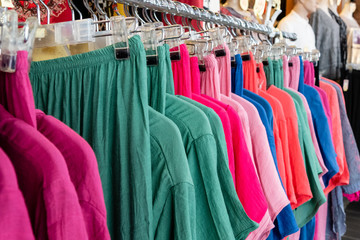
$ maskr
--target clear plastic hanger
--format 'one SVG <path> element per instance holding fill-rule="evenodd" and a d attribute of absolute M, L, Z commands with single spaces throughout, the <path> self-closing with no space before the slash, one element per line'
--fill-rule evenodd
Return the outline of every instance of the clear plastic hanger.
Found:
<path fill-rule="evenodd" d="M 15 72 L 16 68 L 16 63 L 17 51 L 24 50 L 28 52 L 28 60 L 30 60 L 32 55 L 33 43 L 37 26 L 38 27 L 37 18 L 33 17 L 28 18 L 25 23 L 18 24 L 18 15 L 15 10 L 2 9 L 0 12 L 0 17 L 3 21 L 1 23 L 1 43 L 0 70 L 4 72 Z M 23 27 L 19 33 L 18 25 L 22 25 Z"/>

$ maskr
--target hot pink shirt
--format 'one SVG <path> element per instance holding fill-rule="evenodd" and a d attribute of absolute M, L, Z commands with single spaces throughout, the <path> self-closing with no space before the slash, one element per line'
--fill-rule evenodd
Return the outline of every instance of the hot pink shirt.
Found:
<path fill-rule="evenodd" d="M 220 93 L 220 74 L 218 68 L 218 63 L 214 55 L 210 54 L 203 59 L 205 60 L 206 72 L 201 72 L 201 92 L 206 94 L 202 95 L 207 98 L 211 97 L 218 101 L 221 99 L 221 101 L 225 100 L 232 104 L 239 107 L 238 111 L 240 111 L 241 106 L 236 104 L 231 98 Z M 246 211 L 250 218 L 258 222 L 259 216 L 261 220 L 259 224 L 259 228 L 250 234 L 248 238 L 251 239 L 258 239 L 259 236 L 267 237 L 271 230 L 274 226 L 270 218 L 265 205 L 265 216 L 264 214 L 260 209 L 264 209 L 260 202 L 260 206 L 256 206 L 258 209 L 254 211 L 254 202 L 252 202 L 250 206 L 248 203 L 246 208 L 244 205 L 245 212 Z M 240 186 L 245 186 L 246 182 L 250 181 L 252 185 L 257 178 L 252 177 L 248 177 L 247 172 L 238 176 L 247 179 L 247 181 L 242 182 Z M 247 198 L 246 202 L 251 202 L 254 197 L 249 195 L 242 189 L 241 195 Z M 234 149 L 235 163 L 236 161 L 236 156 L 241 156 L 236 154 L 236 152 L 244 148 L 237 148 L 234 144 Z M 255 167 L 250 157 L 250 162 L 249 166 Z M 238 120 L 230 118 L 230 121 L 234 121 L 233 126 Z M 228 78 L 225 77 L 221 79 L 227 82 Z M 258 192 L 257 196 L 262 196 Z M 241 168 L 240 171 L 247 168 Z M 246 113 L 245 110 L 241 112 Z M 236 178 L 238 177 L 236 173 Z M 241 164 L 244 166 L 244 163 Z"/>
<path fill-rule="evenodd" d="M 18 51 L 17 55 L 16 66 L 16 72 L 10 73 L 0 72 L 0 102 L 6 109 L 10 113 L 17 118 L 22 120 L 36 128 L 35 106 L 32 88 L 29 78 L 28 72 L 29 68 L 28 59 L 28 53 L 25 51 Z"/>
<path fill-rule="evenodd" d="M 236 189 L 240 200 L 243 205 L 246 212 L 251 219 L 259 223 L 263 217 L 266 211 L 268 206 L 259 181 L 253 162 L 248 152 L 243 149 L 239 151 L 234 151 L 235 155 L 235 167 Z M 206 97 L 225 109 L 228 113 L 232 128 L 233 144 L 234 148 L 239 148 L 243 148 L 244 144 L 244 139 L 242 130 L 241 126 L 241 122 L 237 113 L 232 107 L 219 101 L 215 99 L 211 99 L 211 97 L 205 96 Z M 255 206 L 254 201 L 258 202 Z M 250 194 L 253 197 L 249 197 Z"/>
<path fill-rule="evenodd" d="M 10 114 L 0 105 L 0 145 L 9 157 L 15 169 L 20 188 L 25 199 L 32 226 L 36 239 L 64 240 L 69 239 L 88 239 L 84 218 L 74 186 L 71 181 L 65 160 L 59 150 L 39 132 L 33 127 L 21 120 L 15 118 Z"/>
<path fill-rule="evenodd" d="M 28 212 L 25 203 L 24 198 L 19 188 L 17 179 L 14 168 L 10 160 L 0 147 L 0 193 L 1 191 L 0 198 L 1 215 L 0 222 L 0 239 L 14 240 L 21 239 L 27 240 L 31 240 L 35 239 L 31 226 Z"/>
<path fill-rule="evenodd" d="M 106 221 L 106 209 L 103 195 L 103 191 L 96 158 L 92 149 L 86 141 L 74 131 L 62 122 L 51 116 L 45 114 L 38 109 L 36 113 L 37 118 L 38 130 L 60 150 L 66 162 L 71 180 L 75 187 L 84 218 L 89 239 L 98 240 L 103 240 L 110 239 L 110 237 Z"/>
<path fill-rule="evenodd" d="M 180 50 L 181 59 L 178 61 L 171 61 L 171 65 L 173 73 L 174 86 L 175 94 L 178 95 L 182 95 L 191 98 L 191 85 L 183 84 L 182 83 L 182 79 L 186 74 L 186 78 L 191 79 L 190 72 L 189 73 L 190 66 L 190 62 L 189 53 L 185 44 L 182 44 L 179 46 Z M 178 47 L 173 48 L 169 50 L 172 52 L 173 51 L 179 51 Z"/>

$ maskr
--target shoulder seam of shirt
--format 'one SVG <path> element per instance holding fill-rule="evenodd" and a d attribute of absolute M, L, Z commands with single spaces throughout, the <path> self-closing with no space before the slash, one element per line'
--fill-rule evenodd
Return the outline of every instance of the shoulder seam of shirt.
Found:
<path fill-rule="evenodd" d="M 165 160 L 167 171 L 171 179 L 172 185 L 171 187 L 175 186 L 179 183 L 175 183 L 175 182 L 171 173 L 168 166 L 168 159 L 167 159 L 162 147 L 159 140 L 154 136 L 150 133 L 151 138 L 153 138 L 157 144 L 157 145 L 159 148 L 162 156 Z M 191 184 L 193 185 L 193 183 L 188 183 Z M 180 146 L 183 147 L 183 145 Z M 185 155 L 186 157 L 186 154 Z"/>

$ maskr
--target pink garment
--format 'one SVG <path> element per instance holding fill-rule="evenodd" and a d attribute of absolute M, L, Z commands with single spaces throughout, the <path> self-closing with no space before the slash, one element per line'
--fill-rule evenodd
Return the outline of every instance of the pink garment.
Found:
<path fill-rule="evenodd" d="M 254 231 L 250 232 L 250 233 L 246 239 L 247 240 L 252 240 L 267 239 L 272 229 L 275 227 L 272 221 L 271 220 L 268 210 L 267 210 L 264 216 L 259 224 L 259 227 Z"/>
<path fill-rule="evenodd" d="M 0 147 L 0 204 L 1 208 L 0 229 L 0 239 L 13 240 L 21 239 L 28 240 L 35 240 L 34 235 L 32 230 L 28 212 L 25 203 L 24 198 L 19 188 L 17 179 L 14 168 L 12 165 L 10 160 Z"/>
<path fill-rule="evenodd" d="M 234 99 L 228 96 L 222 95 L 221 94 L 220 101 L 230 105 L 231 107 L 235 109 L 239 116 L 243 127 L 242 126 L 243 133 L 244 131 L 245 144 L 247 147 L 248 152 L 249 152 L 252 159 L 253 159 L 253 152 L 251 138 L 249 124 L 249 120 L 247 112 L 244 109 L 238 102 L 234 101 Z M 233 95 L 235 94 L 231 94 L 231 96 Z"/>
<path fill-rule="evenodd" d="M 315 229 L 314 240 L 326 240 L 326 227 L 327 217 L 328 205 L 328 201 L 325 202 L 325 203 L 320 206 L 317 213 L 315 217 L 316 218 L 315 223 Z M 322 187 L 324 185 L 321 177 L 320 176 L 320 182 L 322 183 Z"/>
<path fill-rule="evenodd" d="M 254 160 L 258 175 L 264 191 L 269 207 L 269 211 L 272 221 L 274 221 L 276 217 L 284 207 L 290 203 L 282 186 L 279 178 L 277 172 L 271 153 L 267 137 L 265 128 L 262 123 L 259 115 L 255 107 L 249 103 L 247 105 L 246 100 L 238 96 L 233 96 L 233 99 L 242 104 L 249 116 L 250 122 L 249 120 L 251 134 L 253 143 L 254 153 Z"/>
<path fill-rule="evenodd" d="M 226 111 L 221 107 L 215 103 L 203 96 L 196 94 L 192 93 L 192 99 L 214 110 L 220 118 L 224 131 L 228 157 L 229 165 L 230 167 L 230 165 L 234 166 L 235 165 L 234 154 L 234 150 L 233 146 L 232 137 L 231 125 L 229 117 Z M 235 187 L 236 187 L 235 171 L 234 167 L 232 168 L 228 167 L 232 175 Z"/>
<path fill-rule="evenodd" d="M 241 200 L 245 210 L 251 219 L 257 219 L 257 223 L 260 218 L 259 228 L 252 232 L 248 237 L 248 239 L 260 239 L 257 237 L 265 238 L 269 235 L 270 231 L 274 226 L 269 215 L 265 202 L 267 200 L 262 194 L 261 186 L 258 191 L 254 191 L 258 194 L 252 196 L 243 190 L 249 181 L 252 186 L 255 182 L 256 184 L 257 175 L 251 158 L 240 159 L 239 150 L 244 150 L 244 147 L 236 147 L 234 141 L 234 150 L 235 162 L 239 161 L 240 165 L 239 164 L 240 169 L 236 169 L 236 180 L 239 177 L 244 180 L 238 182 L 242 184 L 237 186 L 237 190 L 241 190 L 238 194 L 240 199 L 245 198 L 247 199 Z M 202 82 L 207 81 L 208 86 L 213 86 L 215 89 L 204 89 L 209 93 L 218 92 L 216 88 L 219 84 L 219 70 L 218 75 L 214 74 L 202 75 Z M 241 114 L 242 113 L 247 113 L 241 109 L 241 105 L 239 105 L 229 97 L 219 93 L 219 98 L 212 99 L 215 101 L 221 99 L 222 102 L 226 101 L 231 106 L 238 107 L 235 111 Z M 237 120 L 229 115 L 233 131 L 237 132 L 241 135 L 241 123 Z M 211 68 L 218 69 L 218 63 L 215 61 L 205 61 L 206 71 Z M 265 200 L 263 205 L 260 201 L 256 206 L 253 199 Z M 247 170 L 254 168 L 255 175 L 249 176 L 252 174 Z M 210 96 L 202 95 L 210 100 Z M 202 83 L 201 89 L 203 92 L 204 86 Z M 220 66 L 225 69 L 228 65 Z M 241 138 L 239 138 L 236 142 L 240 143 Z M 230 110 L 231 108 L 227 106 L 226 110 Z M 240 154 L 247 154 L 241 151 Z M 239 137 L 239 134 L 234 136 Z M 228 79 L 225 76 L 224 79 Z M 242 188 L 238 187 L 242 186 Z M 231 85 L 231 78 L 230 83 Z"/>
<path fill-rule="evenodd" d="M 62 154 L 66 162 L 71 180 L 75 187 L 84 218 L 89 239 L 98 240 L 103 240 L 110 239 L 110 237 L 106 221 L 106 210 L 100 176 L 99 174 L 97 161 L 94 153 L 89 144 L 78 134 L 62 122 L 51 116 L 45 114 L 38 109 L 36 113 L 38 127 L 38 131 L 42 133 L 49 141 L 53 143 Z"/>
<path fill-rule="evenodd" d="M 299 231 L 289 236 L 288 236 L 287 240 L 299 240 L 300 238 L 300 229 Z"/>
<path fill-rule="evenodd" d="M 182 78 L 183 78 L 185 74 L 187 79 L 191 79 L 190 72 L 188 71 L 190 68 L 190 62 L 189 53 L 185 44 L 181 44 L 179 47 L 180 47 L 180 51 L 181 59 L 178 61 L 172 61 L 171 64 L 173 73 L 174 85 L 175 94 L 178 95 L 182 95 L 191 98 L 191 85 L 186 85 L 182 84 Z M 173 51 L 178 51 L 178 47 L 177 47 L 170 49 L 171 53 Z"/>
<path fill-rule="evenodd" d="M 246 112 L 242 107 L 242 106 L 235 101 L 231 99 L 231 64 L 230 53 L 229 49 L 225 43 L 224 45 L 226 56 L 222 57 L 217 57 L 219 72 L 221 91 L 220 101 L 230 105 L 236 110 L 240 117 L 245 138 L 245 144 L 250 155 L 253 160 L 252 147 L 251 138 L 249 128 L 249 121 Z"/>
<path fill-rule="evenodd" d="M 0 97 L 0 104 L 2 104 L 9 113 L 36 128 L 36 118 L 34 110 L 35 106 L 32 88 L 29 78 L 28 73 L 29 68 L 28 59 L 28 53 L 25 51 L 18 51 L 17 55 L 16 66 L 16 72 L 10 73 L 0 72 L 0 95 L 3 97 Z"/>
<path fill-rule="evenodd" d="M 297 90 L 299 87 L 300 68 L 300 61 L 298 56 L 293 56 L 290 61 L 288 62 L 292 64 L 292 66 L 289 66 L 289 71 L 290 75 L 289 82 L 288 86 L 285 85 L 285 80 L 284 83 L 284 87 L 289 87 Z"/>
<path fill-rule="evenodd" d="M 357 192 L 353 194 L 347 194 L 343 193 L 344 197 L 345 197 L 351 202 L 356 201 L 356 202 L 360 201 L 360 192 Z"/>
<path fill-rule="evenodd" d="M 69 175 L 65 160 L 59 150 L 48 140 L 34 128 L 20 119 L 15 118 L 0 105 L 0 145 L 9 157 L 15 169 L 20 188 L 25 199 L 32 226 L 36 239 L 62 240 L 73 239 L 88 239 L 86 228 L 78 197 Z"/>
<path fill-rule="evenodd" d="M 341 124 L 339 103 L 336 91 L 334 87 L 328 83 L 320 81 L 320 88 L 324 90 L 328 97 L 332 119 L 332 135 L 335 149 L 337 162 L 339 167 L 339 172 L 330 180 L 329 185 L 325 190 L 325 194 L 326 193 L 330 192 L 327 190 L 332 189 L 331 185 L 336 186 L 345 185 L 349 184 L 349 172 L 346 159 L 343 138 L 343 134 Z"/>
<path fill-rule="evenodd" d="M 229 117 L 225 110 L 221 107 L 213 102 L 200 95 L 200 73 L 198 65 L 198 58 L 193 56 L 190 60 L 191 75 L 192 95 L 192 99 L 204 105 L 213 109 L 217 114 L 219 116 L 223 126 L 224 131 L 228 157 L 229 164 L 234 162 L 234 155 L 232 139 L 232 135 L 230 121 Z M 231 172 L 235 184 L 236 183 L 235 178 L 235 171 L 233 168 Z M 185 84 L 187 84 L 185 80 Z"/>
<path fill-rule="evenodd" d="M 216 47 L 213 51 L 217 49 L 221 49 L 224 48 L 226 53 L 226 56 L 219 57 L 215 57 L 218 62 L 219 69 L 220 83 L 220 92 L 225 95 L 229 96 L 231 92 L 231 57 L 230 59 L 231 54 L 229 49 L 227 45 L 223 43 L 223 45 Z M 230 84 L 227 83 L 230 81 Z"/>
<path fill-rule="evenodd" d="M 191 80 L 191 92 L 197 94 L 201 94 L 200 83 L 200 72 L 198 64 L 198 58 L 195 56 L 190 58 L 190 62 Z"/>
<path fill-rule="evenodd" d="M 244 150 L 244 140 L 243 133 L 241 127 L 242 127 L 240 119 L 235 110 L 230 106 L 208 96 L 203 96 L 210 100 L 222 107 L 226 110 L 229 116 L 232 131 L 235 160 L 235 167 L 236 189 L 240 200 L 243 205 L 246 212 L 249 217 L 255 222 L 259 223 L 264 216 L 268 206 L 261 186 L 256 172 L 255 167 L 249 154 L 245 148 Z M 256 201 L 256 205 L 255 206 L 254 201 Z"/>
<path fill-rule="evenodd" d="M 210 54 L 204 57 L 204 62 L 206 70 L 205 72 L 200 72 L 201 78 L 201 93 L 214 98 L 216 99 L 220 99 L 220 77 L 219 73 L 217 60 L 216 60 L 214 54 Z"/>
<path fill-rule="evenodd" d="M 282 58 L 283 64 L 283 76 L 284 86 L 285 88 L 289 87 L 290 81 L 290 72 L 288 58 L 286 55 L 283 55 L 283 60 Z"/>

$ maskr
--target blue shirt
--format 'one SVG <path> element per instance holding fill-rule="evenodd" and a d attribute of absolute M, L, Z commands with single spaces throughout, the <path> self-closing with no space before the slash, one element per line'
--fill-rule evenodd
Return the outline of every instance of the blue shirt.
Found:
<path fill-rule="evenodd" d="M 318 141 L 323 159 L 328 171 L 323 177 L 324 182 L 325 186 L 328 186 L 330 180 L 335 174 L 339 172 L 339 167 L 336 160 L 336 153 L 333 145 L 328 122 L 327 118 L 324 111 L 320 96 L 316 89 L 305 84 L 304 85 L 304 91 L 303 93 L 307 100 L 310 108 L 313 120 L 315 130 Z"/>
<path fill-rule="evenodd" d="M 305 226 L 301 228 L 300 235 L 300 236 L 299 240 L 305 240 L 314 239 L 315 229 L 315 217 L 313 217 L 311 221 L 308 222 Z"/>
<path fill-rule="evenodd" d="M 236 66 L 235 71 L 232 72 L 232 78 L 234 81 L 234 83 L 232 83 L 232 92 L 240 96 L 243 96 L 243 74 L 242 59 L 240 54 L 236 54 L 238 55 L 235 55 Z"/>
<path fill-rule="evenodd" d="M 299 56 L 300 62 L 300 71 L 299 82 L 298 91 L 302 93 L 304 92 L 304 74 L 303 61 L 301 56 Z"/>

